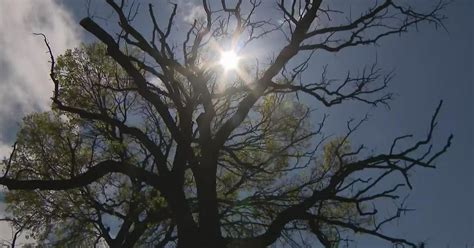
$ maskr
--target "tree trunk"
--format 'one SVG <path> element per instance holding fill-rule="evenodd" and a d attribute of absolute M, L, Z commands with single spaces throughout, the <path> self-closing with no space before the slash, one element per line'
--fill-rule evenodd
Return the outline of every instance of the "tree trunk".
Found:
<path fill-rule="evenodd" d="M 192 247 L 195 243 L 198 236 L 198 229 L 195 223 L 190 209 L 186 201 L 183 189 L 178 186 L 169 191 L 169 196 L 171 208 L 174 212 L 174 214 L 176 221 L 178 236 L 178 248 Z"/>
<path fill-rule="evenodd" d="M 195 172 L 199 209 L 199 231 L 200 247 L 220 247 L 221 239 L 220 225 L 218 215 L 218 208 L 216 186 L 217 156 L 211 152 L 206 152 L 203 156 L 199 167 Z"/>

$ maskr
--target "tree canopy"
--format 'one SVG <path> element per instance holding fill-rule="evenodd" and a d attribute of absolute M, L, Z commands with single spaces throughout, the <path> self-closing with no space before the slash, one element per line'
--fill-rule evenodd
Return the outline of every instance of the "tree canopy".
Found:
<path fill-rule="evenodd" d="M 418 242 L 384 233 L 383 227 L 395 220 L 406 210 L 400 192 L 403 187 L 412 188 L 409 177 L 415 167 L 433 168 L 435 160 L 449 148 L 452 136 L 444 143 L 434 146 L 432 139 L 441 105 L 435 109 L 425 136 L 416 141 L 410 134 L 395 137 L 390 147 L 369 151 L 365 145 L 353 146 L 350 137 L 366 119 L 347 121 L 347 131 L 333 138 L 324 134 L 325 115 L 314 115 L 314 110 L 357 101 L 376 106 L 389 104 L 393 96 L 385 90 L 393 75 L 384 75 L 377 65 L 368 66 L 358 75 L 348 74 L 341 80 L 328 79 L 325 67 L 321 75 L 314 75 L 308 65 L 322 52 L 336 53 L 349 48 L 379 43 L 384 38 L 402 33 L 425 24 L 442 25 L 444 2 L 440 2 L 427 12 L 417 11 L 402 1 L 378 1 L 357 15 L 345 13 L 340 5 L 324 1 L 275 1 L 276 17 L 263 17 L 261 1 L 205 1 L 195 6 L 202 12 L 189 22 L 181 20 L 177 4 L 160 4 L 160 8 L 170 7 L 169 19 L 161 17 L 166 11 L 157 12 L 152 4 L 142 13 L 137 2 L 106 0 L 118 19 L 118 33 L 108 32 L 90 16 L 79 22 L 83 28 L 95 36 L 99 42 L 84 45 L 55 57 L 45 36 L 44 40 L 51 57 L 51 77 L 54 87 L 51 111 L 32 114 L 24 118 L 11 156 L 3 162 L 4 172 L 0 184 L 9 188 L 6 198 L 14 227 L 34 237 L 40 245 L 64 247 L 92 247 L 104 242 L 111 247 L 262 247 L 271 246 L 306 247 L 318 243 L 325 247 L 339 247 L 343 242 L 350 243 L 354 234 L 374 236 L 398 247 L 419 247 Z M 267 61 L 246 53 L 254 43 L 270 41 L 278 36 L 283 48 L 276 48 L 274 58 Z M 134 27 L 133 21 L 137 14 L 147 14 L 150 20 L 150 32 Z M 400 203 L 390 215 L 378 210 L 393 201 Z M 183 25 L 188 28 L 184 35 L 180 33 Z"/>

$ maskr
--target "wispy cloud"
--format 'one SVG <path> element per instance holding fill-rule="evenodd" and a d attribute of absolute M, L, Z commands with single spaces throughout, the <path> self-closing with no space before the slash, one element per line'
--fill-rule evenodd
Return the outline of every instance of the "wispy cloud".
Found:
<path fill-rule="evenodd" d="M 61 4 L 54 0 L 38 0 L 32 1 L 16 0 L 14 1 L 0 1 L 0 126 L 0 157 L 5 156 L 9 149 L 10 144 L 15 135 L 15 131 L 17 124 L 24 114 L 34 111 L 44 110 L 48 108 L 52 91 L 52 84 L 49 78 L 49 55 L 45 53 L 46 48 L 41 37 L 33 35 L 34 32 L 46 34 L 53 50 L 56 55 L 61 54 L 65 49 L 74 47 L 80 42 L 72 16 Z"/>
<path fill-rule="evenodd" d="M 12 1 L 0 0 L 0 7 L 0 141 L 0 158 L 9 155 L 18 123 L 24 115 L 33 111 L 40 111 L 48 108 L 52 90 L 52 84 L 49 78 L 49 55 L 45 53 L 46 48 L 41 37 L 33 35 L 34 32 L 46 34 L 53 50 L 56 55 L 60 54 L 68 48 L 76 47 L 80 41 L 72 16 L 64 7 L 54 0 L 37 0 L 33 1 L 19 0 Z M 11 229 L 6 222 L 0 222 L 0 241 L 11 241 Z M 4 215 L 4 204 L 0 202 L 0 217 Z M 17 241 L 21 243 L 29 242 L 23 236 Z"/>
<path fill-rule="evenodd" d="M 177 1 L 178 7 L 178 12 L 185 22 L 188 23 L 192 24 L 195 20 L 203 20 L 206 16 L 205 10 L 204 9 L 202 5 L 196 1 L 191 1 L 179 0 Z"/>

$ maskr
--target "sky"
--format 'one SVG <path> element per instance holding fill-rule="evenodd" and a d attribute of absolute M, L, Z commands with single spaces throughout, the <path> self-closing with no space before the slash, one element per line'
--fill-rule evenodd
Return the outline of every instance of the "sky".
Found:
<path fill-rule="evenodd" d="M 24 115 L 31 112 L 47 110 L 50 105 L 51 89 L 52 84 L 49 80 L 49 67 L 47 50 L 41 38 L 32 33 L 45 33 L 53 45 L 53 49 L 56 54 L 60 54 L 68 48 L 72 48 L 78 45 L 80 41 L 77 23 L 70 10 L 52 0 L 38 0 L 32 1 L 22 0 L 18 1 L 0 0 L 0 136 L 0 154 L 2 158 L 8 154 L 14 141 L 19 122 Z M 11 240 L 11 230 L 5 222 L 0 222 L 0 240 Z M 0 203 L 0 212 L 3 212 L 4 205 Z M 20 244 L 26 240 L 21 239 Z"/>
<path fill-rule="evenodd" d="M 330 72 L 342 75 L 348 70 L 356 70 L 377 60 L 379 66 L 388 71 L 394 70 L 395 76 L 389 88 L 396 96 L 389 109 L 382 107 L 374 108 L 361 104 L 349 103 L 329 109 L 319 109 L 330 114 L 327 132 L 337 134 L 343 131 L 348 117 L 360 118 L 369 113 L 369 120 L 354 136 L 353 143 L 364 143 L 381 151 L 388 146 L 393 138 L 406 133 L 425 135 L 431 117 L 440 99 L 445 101 L 439 117 L 437 132 L 434 138 L 437 144 L 442 144 L 450 133 L 454 133 L 453 147 L 436 162 L 437 169 L 418 170 L 412 175 L 413 191 L 409 192 L 408 205 L 416 210 L 403 218 L 391 228 L 391 232 L 425 242 L 431 247 L 474 247 L 474 135 L 473 131 L 474 117 L 474 64 L 473 35 L 474 11 L 473 0 L 456 0 L 447 7 L 444 13 L 449 18 L 444 22 L 446 30 L 425 26 L 416 31 L 382 40 L 379 45 L 345 50 L 337 55 L 321 53 L 313 58 L 310 69 L 320 70 L 321 66 L 327 64 Z M 87 15 L 86 1 L 22 0 L 0 0 L 0 81 L 0 156 L 6 156 L 14 141 L 19 122 L 24 115 L 36 111 L 43 111 L 49 109 L 52 85 L 48 77 L 48 55 L 42 39 L 32 33 L 45 33 L 56 55 L 83 42 L 94 41 L 91 36 L 83 32 L 78 24 L 79 20 Z M 186 18 L 190 19 L 201 12 L 188 1 L 179 1 Z M 107 16 L 112 12 L 97 1 L 93 1 L 90 15 Z M 419 0 L 413 2 L 414 7 L 425 7 L 431 5 L 433 1 Z M 365 240 L 359 243 L 360 247 L 377 247 L 375 241 Z M 7 238 L 8 227 L 0 224 L 0 239 Z M 145 18 L 138 17 L 136 25 L 146 27 Z"/>

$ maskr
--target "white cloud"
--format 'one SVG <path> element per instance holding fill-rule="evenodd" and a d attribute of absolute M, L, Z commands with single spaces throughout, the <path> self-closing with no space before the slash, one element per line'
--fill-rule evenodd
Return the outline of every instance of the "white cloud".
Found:
<path fill-rule="evenodd" d="M 5 144 L 4 144 L 0 142 L 0 160 L 4 158 L 9 156 L 12 150 L 12 146 Z"/>
<path fill-rule="evenodd" d="M 12 1 L 0 0 L 0 57 L 0 142 L 5 141 L 6 137 L 12 138 L 11 130 L 21 118 L 23 114 L 48 108 L 52 91 L 52 84 L 49 78 L 49 55 L 45 53 L 47 50 L 41 37 L 33 35 L 33 33 L 44 33 L 48 39 L 55 55 L 62 53 L 65 49 L 75 47 L 79 41 L 74 22 L 70 13 L 54 0 L 37 0 L 33 1 L 19 0 Z"/>
<path fill-rule="evenodd" d="M 66 49 L 75 47 L 80 42 L 72 16 L 63 6 L 54 0 L 36 0 L 32 1 L 20 0 L 0 0 L 0 136 L 0 158 L 9 155 L 17 124 L 25 114 L 35 111 L 48 110 L 50 103 L 50 98 L 52 94 L 52 83 L 49 78 L 49 55 L 45 53 L 47 50 L 41 37 L 33 35 L 33 33 L 44 33 L 48 39 L 55 55 L 63 53 Z M 11 239 L 11 230 L 7 223 L 0 221 L 0 240 Z M 0 202 L 0 217 L 4 216 L 4 205 Z M 22 236 L 20 243 L 27 241 Z"/>
<path fill-rule="evenodd" d="M 178 13 L 182 16 L 184 21 L 191 24 L 196 20 L 202 21 L 205 20 L 206 14 L 202 4 L 198 3 L 195 1 L 188 1 L 180 0 L 176 3 L 178 3 Z"/>

